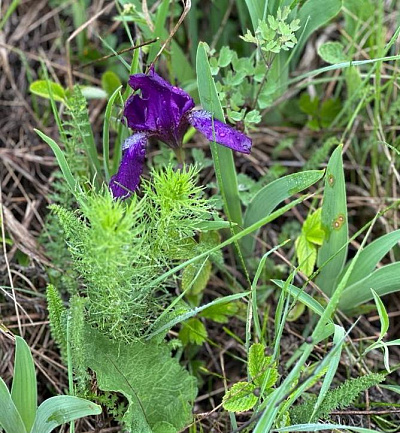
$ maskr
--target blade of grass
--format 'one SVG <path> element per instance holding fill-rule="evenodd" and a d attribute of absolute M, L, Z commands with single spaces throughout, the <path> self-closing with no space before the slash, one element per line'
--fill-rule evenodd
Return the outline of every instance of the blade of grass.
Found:
<path fill-rule="evenodd" d="M 44 141 L 50 146 L 54 153 L 56 157 L 58 163 L 65 179 L 66 180 L 71 191 L 74 195 L 76 192 L 77 184 L 72 174 L 63 152 L 57 143 L 52 139 L 39 130 L 35 129 L 34 130 L 40 137 Z"/>
<path fill-rule="evenodd" d="M 120 86 L 114 91 L 109 100 L 106 107 L 103 126 L 103 164 L 106 182 L 108 183 L 110 179 L 109 168 L 110 161 L 109 158 L 109 130 L 111 114 L 112 110 L 115 100 L 120 93 L 122 86 Z"/>
<path fill-rule="evenodd" d="M 224 203 L 225 210 L 229 220 L 242 227 L 242 216 L 241 207 L 238 190 L 238 184 L 232 150 L 218 145 L 214 142 L 210 142 L 216 176 Z M 196 65 L 198 86 L 201 104 L 205 110 L 209 111 L 217 119 L 224 122 L 224 117 L 222 109 L 211 73 L 206 50 L 204 43 L 200 43 L 197 52 Z"/>

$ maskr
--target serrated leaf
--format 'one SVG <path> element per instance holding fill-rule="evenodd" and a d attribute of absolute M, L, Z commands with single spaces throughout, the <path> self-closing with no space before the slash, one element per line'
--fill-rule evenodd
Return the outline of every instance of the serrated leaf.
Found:
<path fill-rule="evenodd" d="M 345 55 L 343 45 L 339 42 L 327 42 L 318 47 L 318 54 L 326 63 L 333 64 L 344 62 L 348 61 L 348 56 Z"/>
<path fill-rule="evenodd" d="M 201 312 L 199 316 L 212 320 L 218 323 L 227 323 L 229 320 L 229 316 L 232 316 L 238 313 L 239 309 L 239 304 L 236 302 L 231 302 L 231 303 L 216 305 L 210 307 Z"/>
<path fill-rule="evenodd" d="M 208 335 L 205 327 L 203 323 L 199 319 L 195 318 L 191 318 L 182 324 L 182 328 L 179 333 L 179 337 L 183 344 L 187 345 L 189 343 L 193 344 L 202 345 L 206 340 Z"/>
<path fill-rule="evenodd" d="M 57 83 L 50 81 L 42 80 L 38 80 L 31 83 L 29 90 L 33 93 L 37 95 L 47 99 L 51 99 L 50 92 L 54 100 L 60 102 L 65 102 L 65 91 L 62 86 Z"/>
<path fill-rule="evenodd" d="M 250 383 L 246 382 L 238 382 L 232 386 L 228 392 L 224 396 L 222 402 L 224 409 L 231 412 L 243 412 L 249 410 L 254 407 L 258 400 L 257 396 L 253 394 L 256 386 Z"/>
<path fill-rule="evenodd" d="M 267 389 L 271 388 L 276 382 L 279 376 L 276 367 L 272 361 L 272 357 L 265 355 L 265 346 L 260 343 L 254 343 L 250 348 L 248 358 L 248 369 L 249 373 L 252 378 L 255 385 L 259 386 L 263 386 Z M 264 385 L 265 379 L 266 381 Z"/>
<path fill-rule="evenodd" d="M 87 367 L 95 372 L 99 389 L 106 391 L 120 392 L 128 399 L 128 408 L 124 415 L 123 422 L 132 431 L 139 431 L 143 433 L 152 433 L 152 427 L 161 422 L 169 423 L 179 430 L 183 429 L 191 420 L 192 404 L 197 392 L 195 378 L 188 374 L 171 355 L 171 348 L 165 343 L 142 342 L 127 344 L 111 340 L 103 336 L 97 331 L 93 329 L 86 329 L 85 340 L 85 350 Z"/>
<path fill-rule="evenodd" d="M 207 284 L 210 277 L 212 266 L 211 262 L 208 260 L 193 263 L 187 266 L 184 270 L 182 274 L 182 290 L 185 292 L 189 290 L 191 295 L 197 295 L 201 293 L 205 288 Z"/>

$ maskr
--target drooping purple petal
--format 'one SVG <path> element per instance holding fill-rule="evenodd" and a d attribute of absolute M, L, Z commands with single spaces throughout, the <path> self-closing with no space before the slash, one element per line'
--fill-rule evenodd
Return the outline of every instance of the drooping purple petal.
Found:
<path fill-rule="evenodd" d="M 211 113 L 204 110 L 200 110 L 198 111 L 193 111 L 188 115 L 188 119 L 191 125 L 197 129 L 200 132 L 209 140 L 225 146 L 239 152 L 249 154 L 251 150 L 252 142 L 249 137 L 230 126 L 216 119 L 213 119 Z"/>
<path fill-rule="evenodd" d="M 127 101 L 125 106 L 124 115 L 126 117 L 128 126 L 135 131 L 145 131 L 159 139 L 172 147 L 176 147 L 180 145 L 184 133 L 188 126 L 185 114 L 195 106 L 194 101 L 185 91 L 172 85 L 166 81 L 151 69 L 148 74 L 136 74 L 131 76 L 129 80 L 129 85 L 135 90 L 140 90 L 140 94 L 138 93 L 131 96 Z"/>
<path fill-rule="evenodd" d="M 126 198 L 135 191 L 139 184 L 142 172 L 146 153 L 147 137 L 147 133 L 137 133 L 125 140 L 123 147 L 124 152 L 118 172 L 111 179 L 109 185 L 113 195 L 116 198 Z"/>

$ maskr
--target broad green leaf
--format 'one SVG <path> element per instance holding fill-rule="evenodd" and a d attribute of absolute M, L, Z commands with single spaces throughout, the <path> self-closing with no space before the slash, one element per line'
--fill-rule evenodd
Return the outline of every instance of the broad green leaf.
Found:
<path fill-rule="evenodd" d="M 379 262 L 400 240 L 400 230 L 397 230 L 380 237 L 372 242 L 360 252 L 359 259 L 347 282 L 347 286 L 349 286 L 368 276 L 375 268 Z M 346 266 L 342 274 L 346 271 L 351 262 L 351 260 Z"/>
<path fill-rule="evenodd" d="M 219 188 L 224 201 L 225 210 L 229 220 L 242 227 L 242 214 L 240 200 L 238 190 L 238 184 L 232 150 L 223 146 L 210 142 L 210 145 Z M 204 109 L 212 113 L 215 118 L 224 122 L 224 116 L 210 68 L 207 55 L 206 47 L 204 43 L 200 43 L 198 47 L 196 62 L 197 80 L 201 104 Z"/>
<path fill-rule="evenodd" d="M 192 318 L 182 324 L 182 328 L 179 333 L 179 338 L 185 346 L 190 343 L 198 345 L 202 345 L 206 340 L 208 335 L 205 327 L 203 323 L 199 319 L 195 318 Z"/>
<path fill-rule="evenodd" d="M 66 181 L 67 181 L 69 187 L 72 193 L 76 193 L 76 182 L 73 176 L 66 159 L 63 152 L 57 143 L 52 139 L 39 130 L 35 129 L 33 130 L 50 146 L 54 153 L 56 157 L 57 161 Z"/>
<path fill-rule="evenodd" d="M 55 429 L 55 428 L 64 424 L 87 416 L 100 414 L 102 410 L 100 406 L 87 400 L 72 396 L 68 396 L 57 396 L 47 399 L 39 406 L 33 427 L 30 433 L 49 433 Z"/>
<path fill-rule="evenodd" d="M 340 299 L 339 308 L 345 312 L 352 309 L 358 305 L 373 299 L 371 288 L 380 296 L 395 292 L 400 291 L 400 262 L 396 262 L 382 267 L 373 272 L 365 278 L 360 280 L 345 288 Z"/>
<path fill-rule="evenodd" d="M 207 308 L 200 313 L 199 316 L 212 320 L 218 323 L 226 323 L 229 321 L 229 317 L 237 314 L 239 310 L 239 306 L 238 302 L 232 302 L 223 304 L 214 305 Z"/>
<path fill-rule="evenodd" d="M 336 148 L 331 157 L 328 164 L 325 179 L 325 184 L 322 208 L 322 227 L 325 232 L 325 238 L 323 244 L 319 250 L 317 262 L 320 272 L 316 280 L 316 282 L 323 291 L 329 296 L 331 296 L 336 287 L 336 281 L 343 268 L 347 253 L 348 231 L 347 214 L 346 195 L 342 155 L 342 147 L 341 145 Z"/>
<path fill-rule="evenodd" d="M 297 302 L 290 310 L 288 313 L 287 317 L 287 321 L 292 322 L 290 321 L 295 321 L 303 314 L 305 309 L 305 305 L 303 303 Z"/>
<path fill-rule="evenodd" d="M 291 284 L 285 285 L 285 282 L 281 280 L 270 280 L 275 284 L 282 289 L 286 289 L 291 295 L 295 300 L 301 302 L 313 311 L 319 315 L 323 315 L 324 309 L 321 304 L 303 290 Z"/>
<path fill-rule="evenodd" d="M 117 90 L 117 89 L 121 87 L 121 81 L 117 74 L 115 72 L 111 71 L 106 71 L 106 72 L 102 74 L 101 79 L 102 87 L 109 97 L 110 96 Z"/>
<path fill-rule="evenodd" d="M 342 8 L 342 0 L 326 0 L 322 2 L 319 0 L 307 0 L 300 9 L 296 17 L 300 20 L 301 29 L 298 31 L 299 39 L 293 58 L 293 64 L 296 65 L 304 47 L 308 39 L 316 30 L 324 25 L 336 16 Z"/>
<path fill-rule="evenodd" d="M 324 238 L 325 234 L 321 227 L 321 216 L 322 208 L 320 208 L 308 216 L 303 225 L 302 230 L 305 235 L 307 240 L 312 243 L 318 245 L 322 245 Z"/>
<path fill-rule="evenodd" d="M 46 80 L 39 80 L 31 83 L 29 90 L 33 93 L 37 95 L 47 99 L 51 99 L 49 91 L 49 87 L 54 100 L 60 102 L 65 102 L 66 95 L 64 90 L 62 86 L 57 83 L 51 81 L 47 82 Z"/>
<path fill-rule="evenodd" d="M 296 254 L 297 256 L 297 260 L 299 264 L 299 270 L 305 274 L 306 276 L 310 276 L 313 272 L 316 261 L 317 255 L 317 250 L 314 244 L 307 240 L 306 234 L 302 233 L 298 238 L 295 243 Z"/>
<path fill-rule="evenodd" d="M 25 425 L 13 401 L 6 385 L 0 377 L 0 426 L 4 429 L 6 433 L 26 433 Z"/>
<path fill-rule="evenodd" d="M 258 397 L 254 393 L 256 386 L 251 383 L 245 382 L 238 382 L 232 386 L 228 392 L 224 396 L 222 402 L 224 409 L 230 412 L 243 412 L 249 410 L 254 407 L 258 400 Z"/>
<path fill-rule="evenodd" d="M 271 356 L 265 356 L 265 346 L 260 343 L 256 343 L 251 346 L 249 350 L 248 361 L 248 370 L 253 381 L 256 386 L 263 387 L 263 389 L 268 389 L 273 387 L 278 379 L 279 376 L 276 368 Z"/>
<path fill-rule="evenodd" d="M 344 62 L 348 60 L 348 56 L 344 55 L 344 49 L 343 45 L 339 42 L 327 42 L 318 47 L 318 55 L 326 62 L 330 64 L 334 64 Z"/>
<path fill-rule="evenodd" d="M 90 99 L 106 99 L 108 95 L 106 91 L 101 88 L 93 86 L 81 86 L 81 91 L 84 97 L 89 100 Z"/>
<path fill-rule="evenodd" d="M 14 368 L 14 373 L 11 392 L 11 397 L 24 423 L 25 427 L 28 432 L 30 431 L 34 422 L 37 408 L 37 386 L 34 362 L 29 347 L 22 337 L 16 336 L 16 346 Z"/>
<path fill-rule="evenodd" d="M 177 360 L 171 357 L 171 349 L 166 343 L 140 342 L 128 344 L 118 341 L 114 341 L 102 335 L 94 329 L 87 329 L 85 337 L 86 366 L 95 372 L 99 389 L 121 393 L 128 399 L 128 407 L 123 420 L 129 431 L 148 433 L 152 433 L 152 427 L 161 422 L 165 422 L 174 426 L 177 431 L 182 430 L 192 419 L 192 404 L 197 392 L 196 379 L 180 366 Z"/>
<path fill-rule="evenodd" d="M 324 171 L 318 170 L 306 171 L 285 176 L 272 182 L 261 189 L 254 197 L 247 208 L 244 218 L 244 227 L 246 228 L 258 222 L 267 216 L 282 202 L 291 196 L 309 187 L 322 178 Z M 250 236 L 247 236 L 240 242 L 245 256 L 251 256 L 255 245 L 255 240 L 258 230 Z"/>
<path fill-rule="evenodd" d="M 203 292 L 207 284 L 210 277 L 212 266 L 210 260 L 206 260 L 193 263 L 187 266 L 184 270 L 182 274 L 182 289 L 185 293 L 188 289 L 190 291 L 190 295 L 197 295 Z"/>

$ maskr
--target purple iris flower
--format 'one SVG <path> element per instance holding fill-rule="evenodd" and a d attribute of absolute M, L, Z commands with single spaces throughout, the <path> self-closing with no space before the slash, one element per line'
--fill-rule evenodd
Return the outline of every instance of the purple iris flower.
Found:
<path fill-rule="evenodd" d="M 212 118 L 211 113 L 203 110 L 194 110 L 195 103 L 191 97 L 183 90 L 170 84 L 151 69 L 148 74 L 135 74 L 130 76 L 129 85 L 136 91 L 140 91 L 129 97 L 125 105 L 124 114 L 128 126 L 135 132 L 123 144 L 123 156 L 118 172 L 110 179 L 110 187 L 114 198 L 126 198 L 138 187 L 144 164 L 148 139 L 153 137 L 165 143 L 172 148 L 181 147 L 183 136 L 191 124 L 209 140 L 243 153 L 250 153 L 252 143 L 249 137 L 220 121 Z"/>

